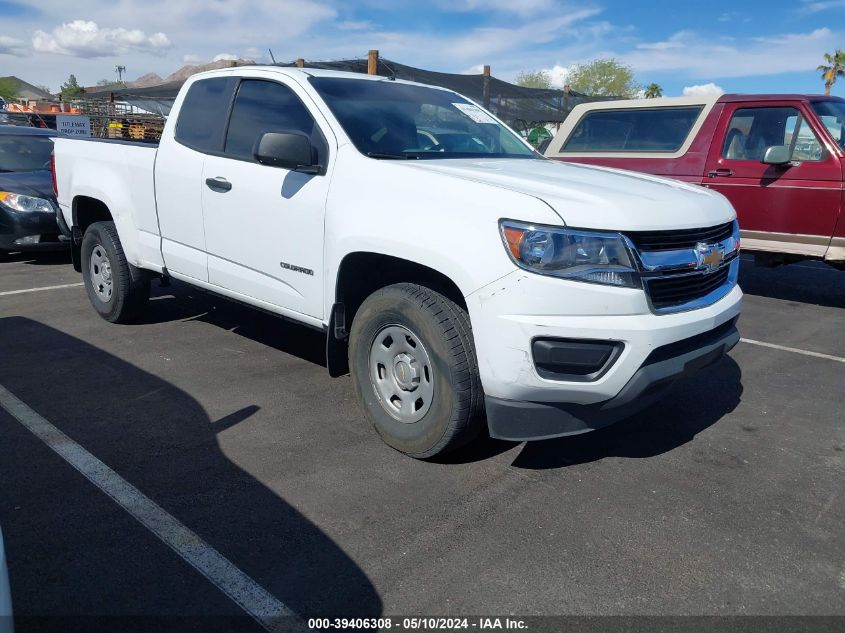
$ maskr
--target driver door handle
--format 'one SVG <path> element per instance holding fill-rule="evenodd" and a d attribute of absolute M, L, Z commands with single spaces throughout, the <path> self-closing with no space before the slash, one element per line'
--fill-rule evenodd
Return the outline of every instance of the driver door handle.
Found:
<path fill-rule="evenodd" d="M 230 191 L 232 189 L 232 185 L 229 181 L 222 177 L 217 177 L 213 178 L 207 178 L 204 183 L 212 190 L 216 192 L 223 193 Z"/>
<path fill-rule="evenodd" d="M 728 177 L 733 175 L 733 170 L 726 168 L 719 168 L 708 172 L 708 177 L 712 178 L 719 177 Z"/>

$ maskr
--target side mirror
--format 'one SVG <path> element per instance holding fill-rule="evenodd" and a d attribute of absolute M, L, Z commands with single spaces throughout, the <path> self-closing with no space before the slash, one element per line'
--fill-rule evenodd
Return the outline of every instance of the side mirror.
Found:
<path fill-rule="evenodd" d="M 761 162 L 766 164 L 775 165 L 784 165 L 791 162 L 790 150 L 789 146 L 783 145 L 778 146 L 771 146 L 766 148 Z"/>
<path fill-rule="evenodd" d="M 256 145 L 254 152 L 254 158 L 261 164 L 300 172 L 316 174 L 320 172 L 320 165 L 316 164 L 314 149 L 309 138 L 305 134 L 292 132 L 286 133 L 266 132 L 260 139 Z"/>

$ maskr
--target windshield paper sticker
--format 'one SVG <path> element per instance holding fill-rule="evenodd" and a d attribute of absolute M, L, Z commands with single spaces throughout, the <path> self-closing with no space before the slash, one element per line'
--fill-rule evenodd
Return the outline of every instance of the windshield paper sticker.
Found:
<path fill-rule="evenodd" d="M 497 122 L 491 116 L 475 104 L 461 103 L 453 103 L 451 104 L 462 112 L 476 123 L 494 124 Z"/>

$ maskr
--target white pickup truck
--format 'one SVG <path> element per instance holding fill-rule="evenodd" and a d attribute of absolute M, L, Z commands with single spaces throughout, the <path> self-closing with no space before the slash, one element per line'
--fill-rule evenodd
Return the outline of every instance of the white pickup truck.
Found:
<path fill-rule="evenodd" d="M 55 180 L 61 212 L 72 231 L 74 260 L 93 306 L 108 322 L 137 320 L 147 303 L 151 278 L 174 278 L 326 332 L 328 369 L 334 376 L 350 373 L 365 414 L 387 444 L 413 457 L 429 457 L 471 441 L 486 425 L 493 438 L 531 440 L 581 433 L 608 425 L 653 402 L 677 378 L 720 359 L 736 342 L 742 294 L 737 284 L 739 236 L 733 208 L 721 194 L 664 178 L 546 160 L 486 110 L 450 90 L 376 77 L 307 69 L 243 67 L 194 75 L 181 89 L 157 147 L 138 143 L 58 138 L 55 149 Z"/>

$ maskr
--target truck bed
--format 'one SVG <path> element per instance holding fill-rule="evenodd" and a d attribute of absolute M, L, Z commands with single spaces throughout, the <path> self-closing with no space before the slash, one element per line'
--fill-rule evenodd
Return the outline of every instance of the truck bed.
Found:
<path fill-rule="evenodd" d="M 77 139 L 58 137 L 55 141 L 55 152 L 58 201 L 66 220 L 72 220 L 76 211 L 74 201 L 86 196 L 99 201 L 108 207 L 123 238 L 123 247 L 128 260 L 136 266 L 160 270 L 163 265 L 160 248 L 160 235 L 155 201 L 154 168 L 158 145 L 146 142 L 117 139 Z"/>

